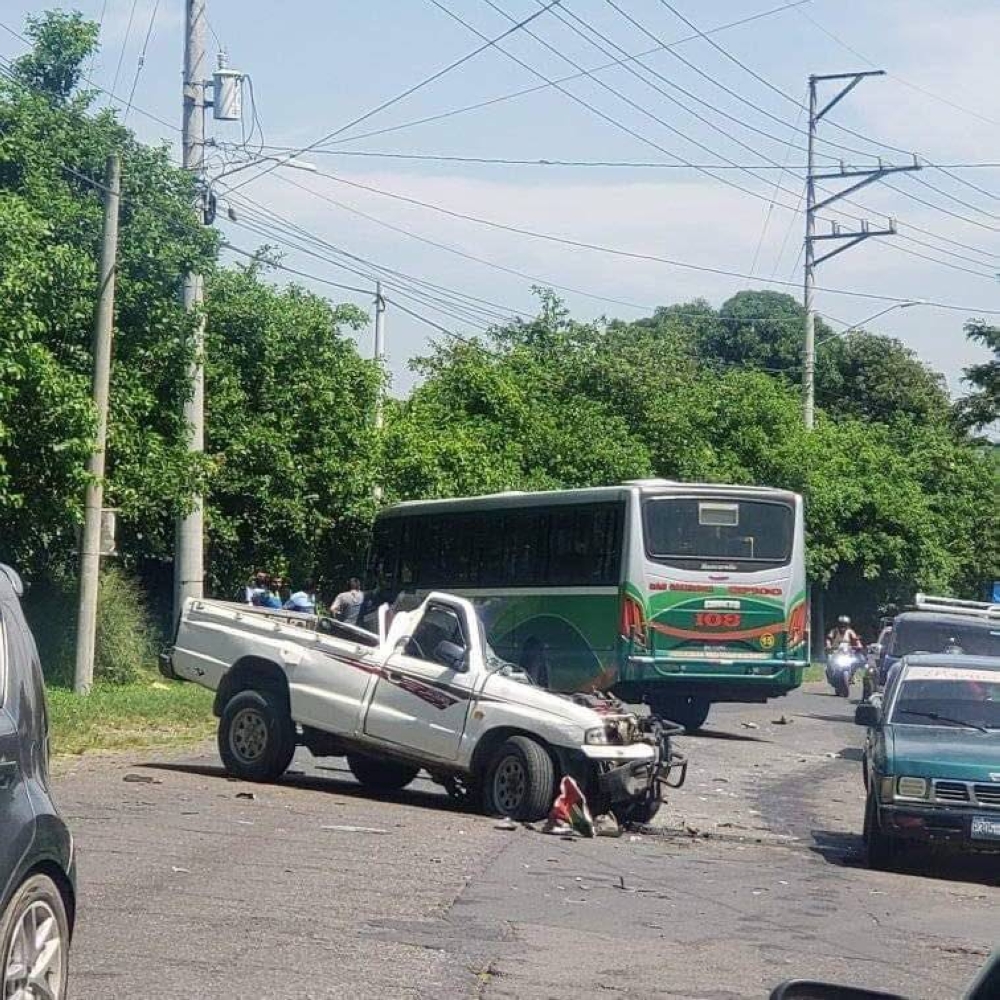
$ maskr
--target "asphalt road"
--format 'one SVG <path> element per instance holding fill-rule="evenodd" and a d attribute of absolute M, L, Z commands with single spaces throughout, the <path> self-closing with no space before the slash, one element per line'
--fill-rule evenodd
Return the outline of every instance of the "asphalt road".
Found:
<path fill-rule="evenodd" d="M 928 857 L 904 874 L 871 873 L 860 866 L 861 784 L 859 754 L 862 733 L 849 722 L 853 708 L 816 687 L 769 705 L 717 708 L 704 735 L 683 740 L 692 763 L 688 783 L 662 811 L 654 834 L 572 842 L 524 830 L 506 831 L 489 819 L 456 811 L 434 786 L 421 782 L 388 802 L 364 794 L 338 761 L 296 760 L 293 773 L 278 786 L 253 786 L 225 779 L 213 749 L 183 758 L 155 753 L 86 758 L 57 766 L 57 797 L 76 835 L 79 851 L 81 911 L 72 957 L 71 996 L 76 1000 L 382 998 L 762 998 L 782 979 L 802 976 L 828 978 L 938 1000 L 957 996 L 1000 936 L 1000 865 L 981 861 L 947 865 Z"/>

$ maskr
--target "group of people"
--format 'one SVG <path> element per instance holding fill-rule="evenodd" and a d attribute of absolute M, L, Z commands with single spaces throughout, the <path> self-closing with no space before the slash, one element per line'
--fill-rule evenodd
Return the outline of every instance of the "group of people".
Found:
<path fill-rule="evenodd" d="M 308 579 L 299 590 L 293 591 L 288 581 L 279 575 L 273 575 L 263 570 L 258 570 L 244 588 L 243 602 L 254 607 L 314 614 L 318 611 L 317 589 L 314 581 Z M 350 578 L 347 589 L 337 594 L 329 608 L 330 614 L 336 619 L 351 624 L 357 624 L 365 598 L 358 578 Z"/>

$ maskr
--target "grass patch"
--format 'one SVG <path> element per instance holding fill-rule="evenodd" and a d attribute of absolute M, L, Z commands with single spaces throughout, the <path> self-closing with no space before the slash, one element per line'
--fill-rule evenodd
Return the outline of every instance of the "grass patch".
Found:
<path fill-rule="evenodd" d="M 53 753 L 58 754 L 80 754 L 93 750 L 109 750 L 190 743 L 209 737 L 215 731 L 216 721 L 212 713 L 213 693 L 199 685 L 168 681 L 151 672 L 143 674 L 138 681 L 121 685 L 97 684 L 88 696 L 79 696 L 63 687 L 49 686 L 48 700 Z"/>
<path fill-rule="evenodd" d="M 803 683 L 821 682 L 825 680 L 825 669 L 822 663 L 813 662 L 804 672 L 803 677 Z"/>

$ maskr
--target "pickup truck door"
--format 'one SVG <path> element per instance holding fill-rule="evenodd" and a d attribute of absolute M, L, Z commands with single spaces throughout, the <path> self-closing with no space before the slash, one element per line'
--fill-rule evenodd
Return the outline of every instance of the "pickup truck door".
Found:
<path fill-rule="evenodd" d="M 458 669 L 439 649 L 442 641 L 469 650 L 470 642 L 465 621 L 459 609 L 443 603 L 429 603 L 411 635 L 402 637 L 383 665 L 366 716 L 364 731 L 370 737 L 444 760 L 457 759 L 473 692 L 474 678 L 468 671 L 469 656 Z"/>

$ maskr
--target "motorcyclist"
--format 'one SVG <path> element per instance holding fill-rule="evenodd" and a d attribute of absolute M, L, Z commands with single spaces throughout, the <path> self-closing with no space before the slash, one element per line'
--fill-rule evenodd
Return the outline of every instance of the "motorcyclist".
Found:
<path fill-rule="evenodd" d="M 839 615 L 837 624 L 828 634 L 826 640 L 826 649 L 828 653 L 846 642 L 853 651 L 859 651 L 862 647 L 862 642 L 860 636 L 851 626 L 850 616 L 845 615 Z"/>

